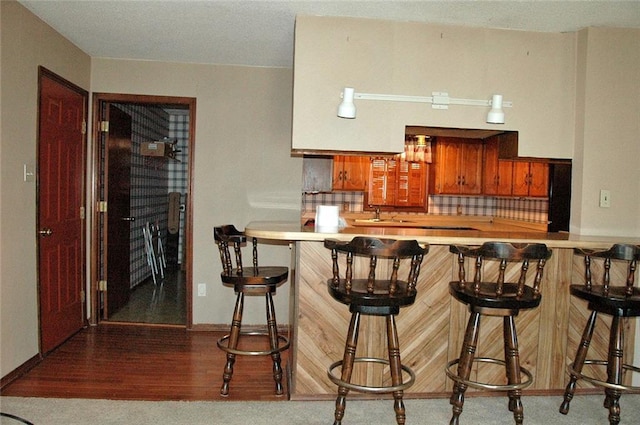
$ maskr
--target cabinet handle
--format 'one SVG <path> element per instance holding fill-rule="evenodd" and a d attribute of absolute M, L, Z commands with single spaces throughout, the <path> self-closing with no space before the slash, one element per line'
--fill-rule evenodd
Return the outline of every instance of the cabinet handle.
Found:
<path fill-rule="evenodd" d="M 347 181 L 347 171 L 344 171 L 344 175 L 343 178 L 344 176 L 344 181 Z"/>
<path fill-rule="evenodd" d="M 343 180 L 342 176 L 343 172 L 341 170 L 338 175 L 338 180 L 341 181 Z"/>
<path fill-rule="evenodd" d="M 460 184 L 465 185 L 466 185 L 465 176 L 462 176 L 462 183 Z"/>

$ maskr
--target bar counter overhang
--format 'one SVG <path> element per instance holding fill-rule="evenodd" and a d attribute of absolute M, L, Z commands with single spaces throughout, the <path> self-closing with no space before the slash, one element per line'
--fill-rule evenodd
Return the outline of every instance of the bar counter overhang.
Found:
<path fill-rule="evenodd" d="M 464 305 L 451 299 L 447 284 L 457 272 L 457 258 L 448 251 L 451 244 L 479 245 L 487 241 L 506 241 L 516 243 L 544 243 L 554 251 L 545 268 L 542 286 L 542 301 L 539 308 L 521 313 L 516 319 L 521 364 L 534 374 L 534 383 L 523 393 L 540 394 L 562 394 L 568 380 L 565 369 L 580 340 L 583 324 L 588 312 L 585 303 L 570 297 L 569 286 L 572 281 L 582 282 L 582 259 L 573 255 L 573 248 L 608 248 L 615 243 L 640 244 L 640 238 L 629 238 L 538 232 L 507 225 L 475 226 L 481 230 L 458 230 L 399 227 L 348 226 L 335 233 L 317 233 L 313 226 L 302 226 L 299 222 L 255 221 L 245 227 L 246 234 L 261 239 L 289 242 L 292 249 L 289 322 L 292 345 L 289 368 L 289 390 L 291 399 L 333 399 L 337 389 L 327 376 L 327 367 L 343 355 L 344 334 L 350 319 L 349 311 L 330 297 L 325 283 L 332 274 L 330 253 L 321 243 L 327 238 L 349 240 L 356 236 L 366 236 L 397 239 L 411 239 L 430 244 L 430 250 L 423 262 L 417 288 L 417 300 L 397 318 L 399 337 L 403 341 L 402 360 L 416 372 L 416 383 L 406 391 L 406 397 L 421 398 L 449 396 L 452 384 L 443 371 L 447 361 L 458 357 L 469 312 Z M 384 357 L 385 322 L 377 317 L 368 317 L 362 322 L 357 356 Z M 478 347 L 477 356 L 502 358 L 502 319 L 490 316 L 482 325 L 482 345 Z M 609 326 L 608 320 L 598 326 L 591 345 L 590 357 L 607 358 Z M 371 385 L 381 385 L 387 375 L 381 367 L 365 367 L 354 370 L 354 378 Z M 471 372 L 476 379 L 485 382 L 500 382 L 505 372 L 498 366 L 483 366 Z M 625 363 L 632 363 L 635 343 L 635 322 L 625 321 Z M 593 387 L 581 383 L 582 391 L 588 391 Z M 613 266 L 612 273 L 627 273 Z M 594 373 L 606 379 L 605 370 Z"/>

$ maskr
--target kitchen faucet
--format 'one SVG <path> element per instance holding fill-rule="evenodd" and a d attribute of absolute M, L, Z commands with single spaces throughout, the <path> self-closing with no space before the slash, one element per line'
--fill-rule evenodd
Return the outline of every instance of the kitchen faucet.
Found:
<path fill-rule="evenodd" d="M 380 218 L 380 207 L 376 207 L 375 210 L 375 215 L 374 219 L 377 220 L 381 219 Z"/>

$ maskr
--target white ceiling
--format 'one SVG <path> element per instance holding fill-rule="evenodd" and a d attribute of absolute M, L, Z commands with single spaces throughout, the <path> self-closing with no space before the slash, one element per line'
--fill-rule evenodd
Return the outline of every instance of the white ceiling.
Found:
<path fill-rule="evenodd" d="M 565 32 L 593 26 L 640 28 L 640 0 L 620 1 L 559 0 L 551 1 L 430 0 L 410 1 L 401 0 L 283 1 L 261 0 L 163 0 L 138 1 L 116 0 L 17 0 L 92 57 L 101 57 L 179 62 L 277 67 L 291 67 L 293 62 L 293 35 L 295 18 L 297 14 L 370 18 L 546 32 Z"/>

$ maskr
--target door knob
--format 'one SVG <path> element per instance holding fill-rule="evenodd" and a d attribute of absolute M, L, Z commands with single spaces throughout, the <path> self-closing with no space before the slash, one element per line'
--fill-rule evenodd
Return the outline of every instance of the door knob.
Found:
<path fill-rule="evenodd" d="M 48 228 L 46 227 L 38 231 L 38 234 L 43 237 L 47 237 L 51 235 L 53 232 L 51 228 Z"/>
<path fill-rule="evenodd" d="M 124 221 L 128 221 L 132 222 L 135 221 L 135 217 L 122 217 L 121 220 Z"/>

